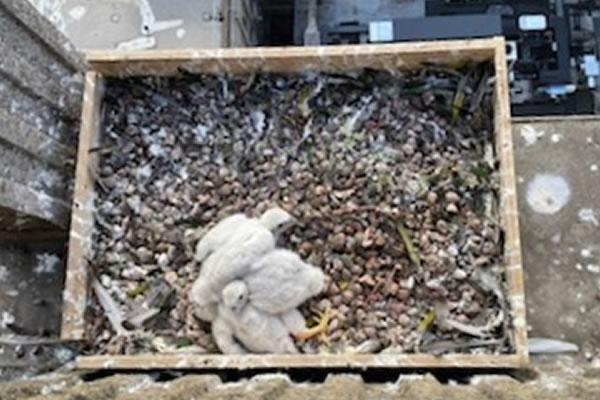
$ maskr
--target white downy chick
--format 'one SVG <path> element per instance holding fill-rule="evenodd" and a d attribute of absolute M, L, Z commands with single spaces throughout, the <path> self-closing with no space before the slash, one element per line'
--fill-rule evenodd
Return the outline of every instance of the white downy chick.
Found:
<path fill-rule="evenodd" d="M 228 239 L 212 252 L 204 262 L 199 276 L 192 286 L 190 293 L 190 300 L 195 306 L 196 315 L 202 320 L 211 321 L 216 317 L 217 306 L 223 289 L 230 282 L 246 275 L 250 269 L 253 262 L 275 248 L 275 234 L 290 225 L 294 221 L 290 214 L 279 208 L 272 208 L 264 213 L 259 219 L 247 219 L 238 225 L 235 230 L 228 231 Z"/>
<path fill-rule="evenodd" d="M 268 229 L 276 235 L 283 229 L 287 227 L 293 222 L 293 218 L 283 209 L 276 207 L 268 210 L 262 214 L 259 219 L 249 218 L 245 215 L 240 213 L 232 215 L 223 219 L 207 232 L 197 244 L 194 258 L 198 262 L 202 262 L 212 253 L 224 245 L 231 239 L 231 235 L 239 229 L 246 223 L 250 223 L 255 226 L 258 222 L 264 227 Z"/>
<path fill-rule="evenodd" d="M 222 300 L 219 305 L 219 313 L 213 325 L 213 335 L 218 346 L 224 354 L 239 354 L 246 350 L 255 353 L 296 354 L 298 351 L 287 328 L 280 317 L 260 311 L 249 302 L 249 295 L 248 288 L 244 282 L 239 279 L 230 283 L 223 289 Z"/>
<path fill-rule="evenodd" d="M 243 278 L 249 290 L 251 304 L 257 308 L 271 314 L 280 314 L 294 309 L 310 298 L 320 293 L 325 288 L 325 276 L 322 270 L 305 262 L 294 252 L 283 249 L 277 249 L 269 252 L 252 264 L 251 271 Z"/>
<path fill-rule="evenodd" d="M 237 213 L 227 217 L 221 220 L 200 239 L 196 246 L 195 255 L 194 259 L 198 262 L 202 262 L 214 251 L 225 244 L 230 237 L 231 233 L 235 231 L 241 224 L 243 224 L 249 220 L 247 216 L 241 213 Z"/>

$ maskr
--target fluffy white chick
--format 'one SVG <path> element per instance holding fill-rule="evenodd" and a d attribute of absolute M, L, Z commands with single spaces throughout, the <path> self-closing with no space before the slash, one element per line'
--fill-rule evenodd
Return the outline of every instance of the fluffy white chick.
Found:
<path fill-rule="evenodd" d="M 225 354 L 243 354 L 247 350 L 254 353 L 297 354 L 298 350 L 293 341 L 286 326 L 279 317 L 260 311 L 249 302 L 249 295 L 248 288 L 242 280 L 235 280 L 227 285 L 223 290 L 218 315 L 213 324 L 213 336 L 220 350 Z"/>
<path fill-rule="evenodd" d="M 203 236 L 196 246 L 195 256 L 195 260 L 199 262 L 203 261 L 212 253 L 224 245 L 231 239 L 231 235 L 238 230 L 244 225 L 248 223 L 255 227 L 259 224 L 277 235 L 280 230 L 287 228 L 293 222 L 293 218 L 285 210 L 275 207 L 267 210 L 257 219 L 248 217 L 241 213 L 235 214 L 225 218 L 219 222 Z"/>
<path fill-rule="evenodd" d="M 213 321 L 216 316 L 218 303 L 223 289 L 229 282 L 247 275 L 254 261 L 275 248 L 276 234 L 293 223 L 293 217 L 280 208 L 272 208 L 267 211 L 258 219 L 249 219 L 239 224 L 235 230 L 228 232 L 228 239 L 212 252 L 204 262 L 199 276 L 192 286 L 189 294 L 190 300 L 195 306 L 196 316 L 205 321 Z"/>
<path fill-rule="evenodd" d="M 261 310 L 271 314 L 280 314 L 296 308 L 305 301 L 321 292 L 325 285 L 325 276 L 321 269 L 304 262 L 296 253 L 283 249 L 277 249 L 267 253 L 252 264 L 250 272 L 243 278 L 249 290 L 251 304 Z"/>

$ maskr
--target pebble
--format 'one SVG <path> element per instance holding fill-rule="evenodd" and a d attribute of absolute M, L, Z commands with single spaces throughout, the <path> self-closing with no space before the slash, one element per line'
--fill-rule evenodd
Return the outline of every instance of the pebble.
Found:
<path fill-rule="evenodd" d="M 464 311 L 465 315 L 469 316 L 470 317 L 474 317 L 478 315 L 480 313 L 481 309 L 481 305 L 477 301 L 473 301 L 470 306 Z"/>
<path fill-rule="evenodd" d="M 340 289 L 338 285 L 338 284 L 331 282 L 328 288 L 328 294 L 331 295 L 337 295 L 340 293 Z"/>
<path fill-rule="evenodd" d="M 162 253 L 157 256 L 156 260 L 159 267 L 164 268 L 166 267 L 169 261 L 169 258 L 167 254 L 166 253 Z"/>
<path fill-rule="evenodd" d="M 450 191 L 451 192 L 447 192 L 445 196 L 447 202 L 454 204 L 459 202 L 460 201 L 460 197 L 456 192 Z"/>
<path fill-rule="evenodd" d="M 357 264 L 353 264 L 355 265 L 352 265 L 351 270 L 352 274 L 356 275 L 354 276 L 359 276 L 363 275 L 364 271 L 363 267 Z"/>
<path fill-rule="evenodd" d="M 364 332 L 367 336 L 368 338 L 372 339 L 376 339 L 377 337 L 377 329 L 373 326 L 368 326 L 364 328 Z"/>
<path fill-rule="evenodd" d="M 355 314 L 357 319 L 360 321 L 364 320 L 365 319 L 367 315 L 365 311 L 362 309 L 358 309 Z"/>
<path fill-rule="evenodd" d="M 338 251 L 342 251 L 345 249 L 346 241 L 346 236 L 342 233 L 337 233 L 330 239 L 330 243 L 331 245 L 333 250 Z"/>
<path fill-rule="evenodd" d="M 458 207 L 453 203 L 449 203 L 446 207 L 446 211 L 451 214 L 455 214 L 458 213 Z"/>
<path fill-rule="evenodd" d="M 436 228 L 440 233 L 445 234 L 448 232 L 448 224 L 443 220 L 441 219 L 436 222 Z"/>
<path fill-rule="evenodd" d="M 410 295 L 409 291 L 406 289 L 398 289 L 396 296 L 398 299 L 399 300 L 404 301 L 408 299 Z"/>
<path fill-rule="evenodd" d="M 375 286 L 377 284 L 371 275 L 363 275 L 359 280 L 359 282 L 363 283 L 371 287 Z"/>
<path fill-rule="evenodd" d="M 332 305 L 337 307 L 338 306 L 342 305 L 343 301 L 343 299 L 341 295 L 336 295 L 331 298 Z"/>
<path fill-rule="evenodd" d="M 331 308 L 332 304 L 331 300 L 327 299 L 323 299 L 319 301 L 318 308 L 321 310 L 326 310 Z"/>
<path fill-rule="evenodd" d="M 460 281 L 466 279 L 468 275 L 463 269 L 458 268 L 454 270 L 453 275 L 453 276 L 455 279 Z"/>
<path fill-rule="evenodd" d="M 409 326 L 411 322 L 411 318 L 407 315 L 405 314 L 401 314 L 397 319 L 398 323 L 403 327 L 407 327 Z"/>
<path fill-rule="evenodd" d="M 431 191 L 427 193 L 427 202 L 432 205 L 436 204 L 438 199 L 438 195 L 434 192 Z"/>
<path fill-rule="evenodd" d="M 353 336 L 354 342 L 358 343 L 362 343 L 368 339 L 368 338 L 365 332 L 363 331 L 356 331 Z"/>
<path fill-rule="evenodd" d="M 347 289 L 342 292 L 342 297 L 344 301 L 349 302 L 354 298 L 354 294 L 351 289 Z"/>
<path fill-rule="evenodd" d="M 122 278 L 137 281 L 142 279 L 146 277 L 147 275 L 147 271 L 139 266 L 133 266 L 131 267 L 127 267 L 122 270 L 121 274 Z"/>
<path fill-rule="evenodd" d="M 313 247 L 312 243 L 308 241 L 304 241 L 300 244 L 299 248 L 301 253 L 302 252 L 304 255 L 308 255 L 311 251 Z"/>
<path fill-rule="evenodd" d="M 396 283 L 394 282 L 387 286 L 386 291 L 388 295 L 395 296 L 397 295 L 399 289 L 399 285 Z"/>

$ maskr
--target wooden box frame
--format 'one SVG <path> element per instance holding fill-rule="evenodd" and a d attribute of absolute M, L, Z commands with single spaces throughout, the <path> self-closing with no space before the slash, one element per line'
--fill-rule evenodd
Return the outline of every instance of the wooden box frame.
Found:
<path fill-rule="evenodd" d="M 424 63 L 457 63 L 467 60 L 480 61 L 489 60 L 495 64 L 495 127 L 496 147 L 501 167 L 501 216 L 505 234 L 505 246 L 506 286 L 513 319 L 511 334 L 515 349 L 515 353 L 496 355 L 452 354 L 440 356 L 428 354 L 354 354 L 319 355 L 229 355 L 209 354 L 205 355 L 163 354 L 82 356 L 77 359 L 77 367 L 85 369 L 237 369 L 314 368 L 513 368 L 525 366 L 528 362 L 524 291 L 519 230 L 504 38 L 347 46 L 194 50 L 163 50 L 134 52 L 94 51 L 87 54 L 90 69 L 86 75 L 69 245 L 61 336 L 65 340 L 83 340 L 85 335 L 85 311 L 89 293 L 89 276 L 87 264 L 91 248 L 91 235 L 94 224 L 93 211 L 94 169 L 97 163 L 97 155 L 89 150 L 96 146 L 99 134 L 99 115 L 102 98 L 103 76 L 166 75 L 173 74 L 181 69 L 192 72 L 226 72 L 234 74 L 255 71 L 293 72 L 309 68 L 336 70 L 367 67 L 382 68 L 416 67 Z"/>

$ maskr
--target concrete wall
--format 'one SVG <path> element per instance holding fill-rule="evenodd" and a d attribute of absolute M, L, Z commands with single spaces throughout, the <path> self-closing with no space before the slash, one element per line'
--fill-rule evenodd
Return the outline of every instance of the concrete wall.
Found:
<path fill-rule="evenodd" d="M 48 229 L 49 224 L 64 228 L 68 227 L 70 196 L 82 93 L 82 79 L 80 71 L 84 69 L 84 60 L 68 40 L 27 2 L 20 0 L 0 0 L 0 105 L 0 233 L 13 230 L 33 230 Z"/>

